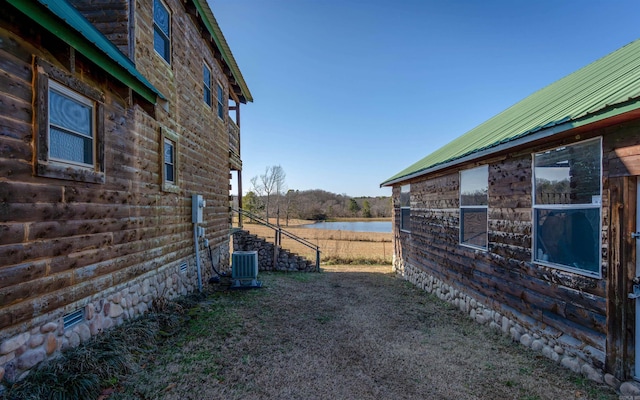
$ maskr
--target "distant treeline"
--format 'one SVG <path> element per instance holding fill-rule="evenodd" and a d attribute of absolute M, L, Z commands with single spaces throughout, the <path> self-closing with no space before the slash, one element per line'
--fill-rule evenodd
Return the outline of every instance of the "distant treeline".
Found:
<path fill-rule="evenodd" d="M 252 191 L 243 196 L 243 209 L 266 218 L 275 218 L 278 214 L 282 220 L 294 219 L 321 220 L 352 217 L 367 218 L 386 218 L 391 217 L 391 198 L 383 196 L 375 197 L 352 197 L 345 195 L 331 193 L 323 190 L 308 190 L 302 191 L 290 190 L 283 194 L 271 194 L 269 199 L 264 196 L 259 196 Z M 236 204 L 237 207 L 237 199 L 234 199 Z"/>

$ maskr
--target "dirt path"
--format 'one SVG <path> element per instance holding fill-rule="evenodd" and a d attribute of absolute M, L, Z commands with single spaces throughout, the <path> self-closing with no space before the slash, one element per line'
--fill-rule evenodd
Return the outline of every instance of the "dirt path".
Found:
<path fill-rule="evenodd" d="M 605 387 L 599 387 L 537 355 L 474 323 L 454 309 L 388 273 L 389 267 L 333 266 L 318 274 L 259 274 L 266 287 L 256 291 L 220 292 L 213 295 L 200 319 L 195 319 L 187 333 L 155 359 L 156 366 L 142 371 L 137 378 L 134 398 L 183 399 L 555 399 L 616 399 L 615 394 Z"/>

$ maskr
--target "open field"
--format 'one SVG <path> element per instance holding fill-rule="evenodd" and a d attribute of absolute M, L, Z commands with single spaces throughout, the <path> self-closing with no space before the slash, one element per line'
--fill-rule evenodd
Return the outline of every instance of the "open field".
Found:
<path fill-rule="evenodd" d="M 488 328 L 477 324 L 454 307 L 394 276 L 388 266 L 328 265 L 319 273 L 259 273 L 264 288 L 251 291 L 228 291 L 228 277 L 220 283 L 206 286 L 207 294 L 176 307 L 165 305 L 149 316 L 154 321 L 166 321 L 143 339 L 134 327 L 142 325 L 136 321 L 124 325 L 116 339 L 108 342 L 130 349 L 142 349 L 125 375 L 120 367 L 104 379 L 102 400 L 142 399 L 146 400 L 281 399 L 393 399 L 484 400 L 507 399 L 530 400 L 573 399 L 614 400 L 618 398 L 611 388 L 591 382 Z M 50 390 L 62 380 L 59 366 L 53 373 L 40 375 L 43 389 Z M 53 398 L 94 399 L 98 396 L 33 397 L 14 391 L 7 399 Z M 71 366 L 86 365 L 86 351 L 81 351 L 81 361 L 70 361 Z M 96 367 L 104 369 L 104 343 Z M 71 383 L 77 385 L 78 377 L 73 374 Z"/>
<path fill-rule="evenodd" d="M 296 227 L 310 221 L 291 221 L 289 227 L 281 227 L 285 230 L 305 239 L 321 248 L 321 263 L 346 263 L 391 264 L 393 251 L 392 233 L 366 232 L 359 232 L 305 228 Z M 316 258 L 314 251 L 283 235 L 282 240 L 282 247 L 313 260 Z M 245 222 L 243 228 L 253 234 L 266 239 L 273 243 L 275 233 L 272 229 L 262 225 Z"/>

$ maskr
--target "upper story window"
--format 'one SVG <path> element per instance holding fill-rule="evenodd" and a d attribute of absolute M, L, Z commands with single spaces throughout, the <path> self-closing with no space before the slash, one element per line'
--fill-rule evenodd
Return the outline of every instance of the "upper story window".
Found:
<path fill-rule="evenodd" d="M 170 63 L 171 44 L 170 37 L 170 15 L 168 9 L 161 0 L 154 0 L 153 18 L 154 38 L 154 48 L 157 53 L 161 55 L 164 60 L 168 63 Z"/>
<path fill-rule="evenodd" d="M 533 252 L 533 260 L 541 264 L 597 277 L 601 277 L 601 234 L 602 160 L 601 139 L 597 138 L 541 152 L 533 155 L 534 229 Z"/>
<path fill-rule="evenodd" d="M 217 112 L 218 116 L 220 119 L 224 119 L 224 94 L 222 86 L 219 84 L 217 84 Z"/>
<path fill-rule="evenodd" d="M 204 102 L 209 106 L 213 105 L 212 104 L 211 79 L 211 71 L 209 67 L 205 64 L 203 66 L 203 76 L 204 98 Z"/>
<path fill-rule="evenodd" d="M 401 210 L 400 221 L 400 228 L 402 231 L 409 232 L 411 231 L 410 226 L 410 184 L 401 186 L 400 199 L 400 206 Z"/>
<path fill-rule="evenodd" d="M 483 249 L 487 249 L 488 243 L 488 166 L 484 165 L 471 169 L 465 170 L 460 172 L 460 244 Z"/>
<path fill-rule="evenodd" d="M 45 177 L 95 183 L 104 183 L 104 150 L 103 141 L 104 133 L 102 93 L 88 84 L 62 71 L 40 58 L 35 59 L 36 68 L 35 73 L 36 78 L 35 87 L 37 94 L 35 102 L 36 156 L 36 175 Z"/>

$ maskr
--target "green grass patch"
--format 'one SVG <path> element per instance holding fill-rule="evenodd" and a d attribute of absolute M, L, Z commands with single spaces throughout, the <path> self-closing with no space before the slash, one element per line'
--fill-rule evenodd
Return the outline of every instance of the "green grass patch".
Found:
<path fill-rule="evenodd" d="M 328 315 L 324 314 L 326 315 L 318 315 L 314 317 L 315 320 L 321 324 L 325 324 L 332 320 L 334 318 L 330 315 Z"/>
<path fill-rule="evenodd" d="M 322 264 L 329 265 L 392 265 L 392 261 L 379 258 L 368 258 L 356 257 L 352 258 L 342 257 L 328 257 L 322 259 Z"/>
<path fill-rule="evenodd" d="M 229 337 L 238 329 L 242 327 L 242 319 L 234 310 L 220 303 L 216 302 L 192 308 L 188 313 L 189 317 L 188 328 L 185 340 L 193 340 L 205 336 L 211 336 L 212 331 L 217 337 L 224 338 Z"/>
<path fill-rule="evenodd" d="M 279 272 L 273 272 L 267 273 L 270 275 L 287 278 L 299 282 L 312 282 L 320 278 L 320 274 L 313 272 L 283 272 L 277 271 Z"/>

